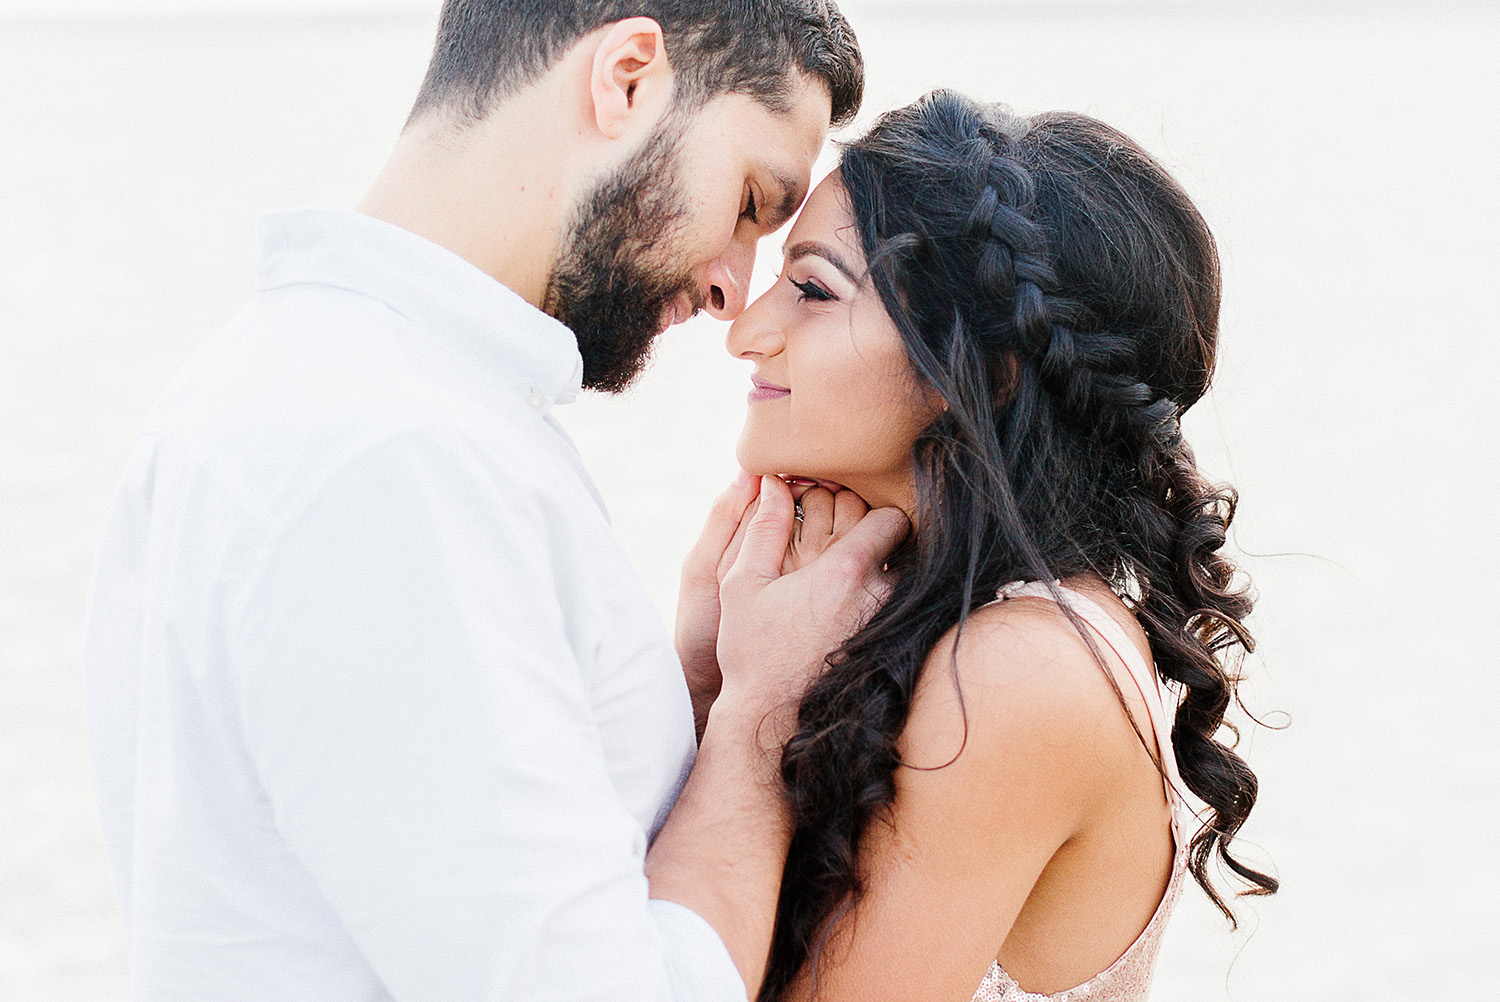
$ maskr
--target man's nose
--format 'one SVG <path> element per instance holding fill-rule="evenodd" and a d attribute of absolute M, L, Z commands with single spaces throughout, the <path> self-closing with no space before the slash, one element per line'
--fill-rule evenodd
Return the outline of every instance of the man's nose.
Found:
<path fill-rule="evenodd" d="M 711 262 L 707 271 L 707 279 L 710 285 L 706 306 L 709 313 L 720 320 L 733 320 L 743 312 L 747 305 L 748 291 L 756 253 L 756 239 L 741 227 L 722 254 Z"/>

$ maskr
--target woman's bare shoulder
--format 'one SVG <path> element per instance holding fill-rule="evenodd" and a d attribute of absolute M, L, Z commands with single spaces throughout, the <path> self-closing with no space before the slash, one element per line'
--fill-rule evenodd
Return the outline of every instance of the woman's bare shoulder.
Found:
<path fill-rule="evenodd" d="M 952 629 L 928 656 L 901 739 L 894 803 L 861 843 L 861 865 L 868 889 L 856 917 L 835 943 L 827 998 L 859 997 L 871 981 L 897 973 L 909 981 L 917 970 L 927 982 L 976 984 L 1008 935 L 1042 873 L 1064 844 L 1088 833 L 1124 784 L 1121 764 L 1139 747 L 1109 682 L 1071 622 L 1055 604 L 1043 600 L 1017 599 L 976 610 L 960 632 Z"/>
<path fill-rule="evenodd" d="M 903 762 L 941 764 L 968 756 L 982 780 L 1020 767 L 1030 769 L 1044 759 L 1049 780 L 1082 790 L 1113 775 L 1113 765 L 1133 763 L 1140 746 L 1110 679 L 1117 666 L 1108 661 L 1102 667 L 1074 623 L 1055 602 L 1043 598 L 1019 597 L 984 606 L 971 614 L 961 629 L 951 629 L 928 656 L 903 739 Z"/>

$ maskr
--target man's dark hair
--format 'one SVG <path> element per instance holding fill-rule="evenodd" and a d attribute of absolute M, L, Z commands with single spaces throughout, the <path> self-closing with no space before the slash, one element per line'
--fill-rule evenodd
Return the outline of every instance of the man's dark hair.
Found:
<path fill-rule="evenodd" d="M 462 121 L 478 121 L 497 103 L 537 79 L 587 33 L 629 17 L 644 16 L 656 20 L 663 30 L 667 52 L 676 73 L 676 100 L 680 106 L 697 107 L 722 94 L 737 93 L 753 97 L 775 112 L 787 111 L 793 68 L 825 83 L 832 95 L 831 125 L 844 125 L 856 115 L 863 97 L 864 65 L 854 33 L 832 0 L 445 0 L 434 55 L 412 113 L 412 119 L 440 106 L 455 112 Z"/>

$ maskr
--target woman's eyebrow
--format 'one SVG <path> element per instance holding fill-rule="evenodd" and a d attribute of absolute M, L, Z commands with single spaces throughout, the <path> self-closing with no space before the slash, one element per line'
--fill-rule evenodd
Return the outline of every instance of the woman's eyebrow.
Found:
<path fill-rule="evenodd" d="M 819 256 L 826 260 L 851 282 L 857 285 L 861 284 L 861 278 L 830 246 L 817 241 L 803 241 L 786 248 L 785 253 L 788 263 L 794 262 L 808 256 Z"/>

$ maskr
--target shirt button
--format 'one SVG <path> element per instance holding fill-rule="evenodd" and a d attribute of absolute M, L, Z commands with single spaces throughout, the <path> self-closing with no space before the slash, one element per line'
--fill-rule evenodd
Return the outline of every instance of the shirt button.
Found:
<path fill-rule="evenodd" d="M 541 392 L 533 390 L 526 398 L 525 401 L 529 407 L 540 413 L 547 407 L 547 399 Z"/>

